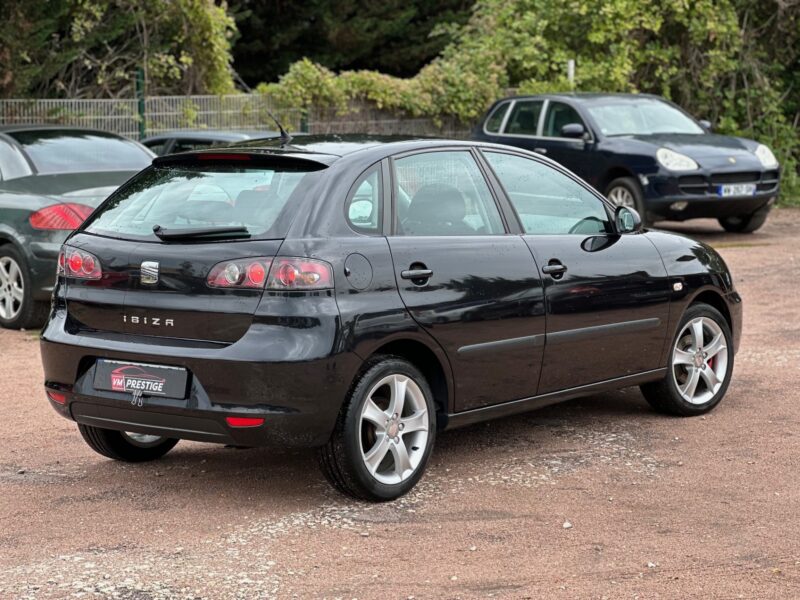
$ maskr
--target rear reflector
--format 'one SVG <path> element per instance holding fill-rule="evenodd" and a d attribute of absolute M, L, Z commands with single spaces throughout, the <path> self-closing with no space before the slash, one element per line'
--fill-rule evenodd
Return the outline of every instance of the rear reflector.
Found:
<path fill-rule="evenodd" d="M 66 405 L 66 395 L 55 391 L 47 390 L 46 393 L 49 399 L 54 402 L 62 405 Z"/>
<path fill-rule="evenodd" d="M 43 230 L 73 230 L 80 226 L 83 222 L 94 210 L 90 207 L 85 205 L 73 203 L 63 203 L 49 206 L 41 209 L 30 215 L 29 222 L 34 229 Z"/>
<path fill-rule="evenodd" d="M 248 427 L 256 427 L 260 426 L 264 423 L 265 419 L 263 418 L 235 417 L 226 417 L 227 424 L 231 427 L 243 428 Z"/>

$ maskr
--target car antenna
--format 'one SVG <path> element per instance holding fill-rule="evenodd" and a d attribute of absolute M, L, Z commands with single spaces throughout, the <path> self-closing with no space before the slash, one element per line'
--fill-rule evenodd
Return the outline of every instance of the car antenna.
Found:
<path fill-rule="evenodd" d="M 283 146 L 288 145 L 293 138 L 284 128 L 275 115 L 268 109 L 267 110 L 268 114 L 278 127 L 280 133 L 280 137 Z"/>

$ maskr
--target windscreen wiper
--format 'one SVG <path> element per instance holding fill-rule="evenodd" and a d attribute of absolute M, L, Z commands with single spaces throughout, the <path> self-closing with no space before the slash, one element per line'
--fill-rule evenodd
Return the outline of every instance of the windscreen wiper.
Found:
<path fill-rule="evenodd" d="M 162 240 L 178 240 L 201 239 L 249 238 L 251 235 L 247 227 L 243 226 L 212 227 L 204 228 L 186 228 L 170 230 L 163 228 L 159 225 L 153 225 L 153 233 Z"/>

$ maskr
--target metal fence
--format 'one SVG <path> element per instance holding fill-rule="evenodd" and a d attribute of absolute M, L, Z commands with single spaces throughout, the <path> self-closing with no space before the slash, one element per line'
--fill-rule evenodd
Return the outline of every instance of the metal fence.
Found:
<path fill-rule="evenodd" d="M 470 127 L 453 118 L 438 121 L 428 118 L 418 118 L 377 109 L 365 102 L 353 101 L 346 111 L 341 112 L 326 108 L 311 107 L 308 111 L 278 106 L 270 97 L 259 94 L 239 94 L 226 96 L 173 96 L 147 97 L 142 101 L 135 99 L 53 99 L 28 100 L 14 99 L 0 100 L 0 124 L 20 124 L 43 123 L 85 127 L 103 130 L 138 139 L 143 135 L 178 129 L 274 130 L 275 126 L 269 115 L 269 111 L 274 112 L 288 130 L 314 133 L 359 133 L 466 138 Z"/>

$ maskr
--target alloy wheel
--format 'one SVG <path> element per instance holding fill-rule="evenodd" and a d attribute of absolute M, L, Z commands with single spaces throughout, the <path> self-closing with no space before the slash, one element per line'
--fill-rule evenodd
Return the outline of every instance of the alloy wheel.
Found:
<path fill-rule="evenodd" d="M 689 403 L 699 405 L 710 401 L 723 385 L 728 369 L 728 349 L 725 336 L 720 326 L 713 319 L 706 317 L 698 317 L 686 323 L 676 341 L 672 354 L 672 364 L 673 376 L 681 397 Z"/>
<path fill-rule="evenodd" d="M 636 209 L 636 203 L 633 194 L 625 186 L 617 186 L 608 191 L 607 197 L 614 206 L 624 206 L 630 208 Z"/>
<path fill-rule="evenodd" d="M 164 438 L 160 436 L 139 433 L 131 432 L 122 432 L 122 434 L 127 440 L 129 442 L 136 446 L 145 448 L 153 446 L 161 442 Z"/>
<path fill-rule="evenodd" d="M 0 318 L 11 320 L 17 317 L 22 309 L 24 298 L 24 282 L 21 268 L 17 262 L 9 256 L 0 257 Z"/>
<path fill-rule="evenodd" d="M 412 476 L 422 461 L 428 444 L 430 417 L 423 392 L 411 377 L 400 374 L 392 374 L 381 379 L 371 390 L 361 410 L 360 429 L 360 444 L 363 462 L 370 474 L 378 481 L 385 484 L 398 484 Z"/>

